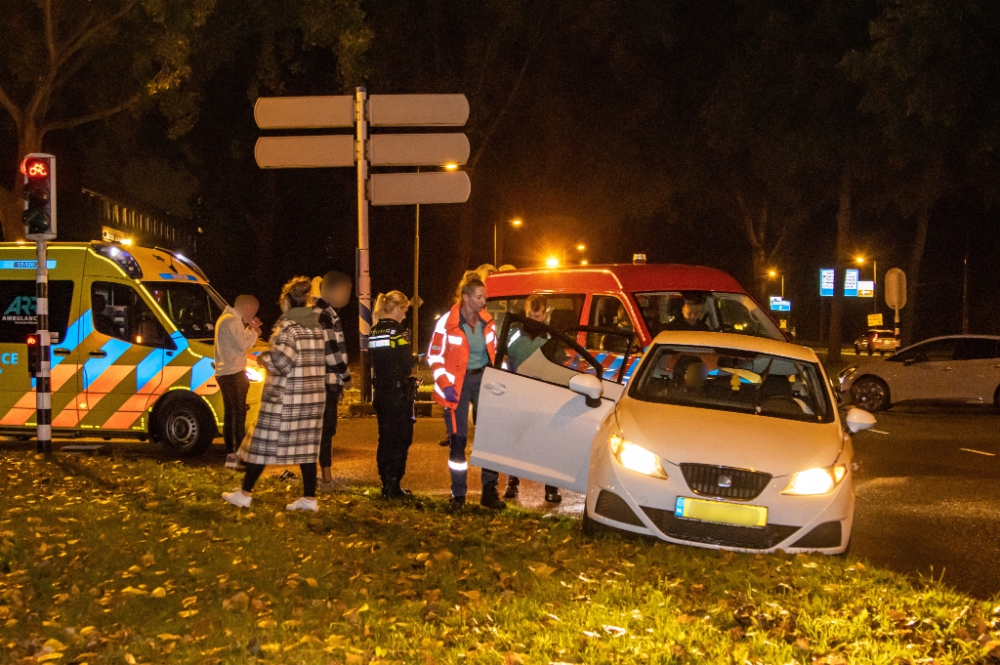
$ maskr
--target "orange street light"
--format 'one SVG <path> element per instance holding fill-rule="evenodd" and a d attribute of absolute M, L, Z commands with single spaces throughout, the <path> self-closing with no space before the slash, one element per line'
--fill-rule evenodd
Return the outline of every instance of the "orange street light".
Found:
<path fill-rule="evenodd" d="M 453 171 L 457 170 L 459 165 L 457 163 L 451 162 L 444 165 L 445 170 L 449 171 Z"/>
<path fill-rule="evenodd" d="M 551 256 L 546 259 L 545 263 L 546 267 L 551 268 L 559 268 L 560 262 L 558 258 L 554 256 Z"/>

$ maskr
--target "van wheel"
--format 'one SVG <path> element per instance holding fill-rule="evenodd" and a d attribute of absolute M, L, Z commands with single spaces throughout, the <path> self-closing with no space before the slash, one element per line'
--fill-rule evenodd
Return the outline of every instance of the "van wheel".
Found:
<path fill-rule="evenodd" d="M 154 426 L 155 438 L 181 457 L 192 457 L 200 455 L 209 449 L 217 433 L 217 427 L 210 411 L 199 399 L 184 394 L 169 398 L 157 411 Z"/>

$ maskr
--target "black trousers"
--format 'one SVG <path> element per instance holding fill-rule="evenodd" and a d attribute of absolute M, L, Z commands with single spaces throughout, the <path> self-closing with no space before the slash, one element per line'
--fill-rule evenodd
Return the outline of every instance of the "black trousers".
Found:
<path fill-rule="evenodd" d="M 245 428 L 247 409 L 247 397 L 250 383 L 244 372 L 233 373 L 216 377 L 223 397 L 224 415 L 223 435 L 227 453 L 234 453 L 240 446 L 245 435 Z"/>
<path fill-rule="evenodd" d="M 317 486 L 317 471 L 315 462 L 299 464 L 302 475 L 304 485 L 303 496 L 309 498 L 315 498 Z M 244 478 L 242 485 L 242 490 L 248 493 L 252 492 L 253 488 L 265 469 L 265 465 L 257 464 L 247 463 Z"/>
<path fill-rule="evenodd" d="M 327 386 L 326 400 L 319 451 L 320 468 L 330 468 L 332 464 L 332 438 L 337 434 L 338 410 L 341 388 Z"/>
<path fill-rule="evenodd" d="M 408 451 L 413 439 L 413 405 L 402 388 L 392 390 L 376 391 L 373 405 L 376 412 L 379 436 L 376 458 L 379 474 L 384 484 L 390 480 L 400 480 L 405 473 Z"/>

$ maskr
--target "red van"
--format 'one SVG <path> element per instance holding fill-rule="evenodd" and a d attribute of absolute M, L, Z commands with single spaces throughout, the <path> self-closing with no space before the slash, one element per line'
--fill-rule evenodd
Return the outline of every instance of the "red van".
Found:
<path fill-rule="evenodd" d="M 523 314 L 526 297 L 533 294 L 545 294 L 548 301 L 548 322 L 553 328 L 564 330 L 585 326 L 616 329 L 634 334 L 638 342 L 628 355 L 638 357 L 660 331 L 678 326 L 694 310 L 699 329 L 749 335 L 785 341 L 785 337 L 773 320 L 744 290 L 736 280 L 723 271 L 705 267 L 674 264 L 615 264 L 548 269 L 527 269 L 493 273 L 487 279 L 487 309 L 496 320 L 497 330 L 501 330 L 506 313 Z M 587 347 L 600 362 L 606 363 L 605 357 L 624 353 L 630 349 L 619 348 L 621 337 L 587 334 Z"/>

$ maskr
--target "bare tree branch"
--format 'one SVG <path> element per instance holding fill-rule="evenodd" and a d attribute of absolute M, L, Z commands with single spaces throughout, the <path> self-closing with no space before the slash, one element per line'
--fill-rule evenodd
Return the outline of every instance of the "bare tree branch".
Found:
<path fill-rule="evenodd" d="M 125 110 L 137 103 L 139 99 L 139 95 L 135 95 L 115 106 L 88 114 L 58 121 L 50 122 L 46 123 L 43 128 L 43 132 L 56 131 L 54 130 L 68 129 L 112 116 Z"/>
<path fill-rule="evenodd" d="M 131 11 L 133 7 L 137 4 L 138 0 L 129 0 L 123 4 L 121 9 L 104 20 L 92 26 L 88 29 L 84 29 L 79 32 L 64 45 L 64 49 L 58 62 L 56 67 L 61 67 L 72 55 L 84 47 L 104 30 L 117 22 Z"/>
<path fill-rule="evenodd" d="M 54 34 L 55 32 L 52 10 L 52 5 L 51 0 L 45 0 L 43 6 L 44 26 L 47 48 L 49 56 L 49 65 L 50 69 L 55 69 L 57 58 L 57 48 Z"/>
<path fill-rule="evenodd" d="M 0 103 L 8 112 L 12 117 L 18 129 L 20 129 L 22 124 L 22 116 L 20 108 L 16 105 L 4 89 L 2 85 L 0 85 Z"/>
<path fill-rule="evenodd" d="M 497 114 L 486 131 L 482 133 L 479 145 L 474 156 L 468 163 L 468 168 L 473 168 L 484 151 L 487 144 L 515 99 L 533 55 L 542 40 L 541 33 L 548 7 L 550 3 L 547 1 L 541 10 L 537 24 L 518 75 L 513 84 L 506 102 Z"/>

